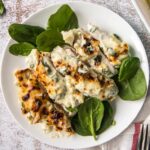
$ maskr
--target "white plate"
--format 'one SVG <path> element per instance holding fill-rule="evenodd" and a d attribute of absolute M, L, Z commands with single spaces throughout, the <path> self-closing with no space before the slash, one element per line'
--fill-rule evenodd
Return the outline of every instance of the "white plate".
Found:
<path fill-rule="evenodd" d="M 147 0 L 131 0 L 140 17 L 146 27 L 149 32 L 150 32 L 150 5 L 149 7 L 146 1 Z"/>
<path fill-rule="evenodd" d="M 56 138 L 52 138 L 48 135 L 43 133 L 41 128 L 37 125 L 30 125 L 25 118 L 21 113 L 20 108 L 17 92 L 17 88 L 14 83 L 14 78 L 13 73 L 16 69 L 21 68 L 26 68 L 24 57 L 20 57 L 11 55 L 8 51 L 9 47 L 14 41 L 10 40 L 6 49 L 4 52 L 1 70 L 1 81 L 2 89 L 6 103 L 9 109 L 15 118 L 21 125 L 27 131 L 36 138 L 43 142 L 53 146 L 64 148 L 85 148 L 95 146 L 106 142 L 110 140 L 118 135 L 128 127 L 135 118 L 143 105 L 145 98 L 135 102 L 129 101 L 123 101 L 118 98 L 114 103 L 114 108 L 116 112 L 115 115 L 116 125 L 111 127 L 107 131 L 100 135 L 97 141 L 94 140 L 93 137 L 84 137 L 76 135 L 71 137 Z M 117 33 L 124 40 L 129 43 L 129 44 L 135 51 L 135 55 L 139 57 L 141 61 L 141 66 L 144 71 L 146 77 L 147 85 L 148 85 L 149 76 L 148 63 L 146 55 L 145 50 L 139 38 L 135 32 L 128 23 L 124 21 L 121 17 L 106 8 L 95 4 L 84 2 L 70 2 L 68 3 L 77 14 L 80 26 L 83 27 L 89 22 L 97 25 L 103 29 L 109 32 Z M 24 23 L 46 27 L 47 21 L 50 15 L 56 11 L 62 4 L 58 4 L 52 5 L 40 11 L 27 19 Z"/>

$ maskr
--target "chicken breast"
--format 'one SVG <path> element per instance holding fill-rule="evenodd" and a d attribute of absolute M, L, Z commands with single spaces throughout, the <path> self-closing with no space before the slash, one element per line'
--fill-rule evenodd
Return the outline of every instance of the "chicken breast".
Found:
<path fill-rule="evenodd" d="M 112 79 L 107 78 L 102 75 L 97 76 L 99 77 L 94 77 L 90 74 L 86 74 L 82 75 L 80 74 L 76 74 L 73 76 L 67 76 L 67 82 L 70 88 L 74 88 L 85 95 L 86 96 L 90 96 L 99 98 L 101 100 L 113 100 L 117 97 L 118 91 L 118 89 L 115 83 Z"/>
<path fill-rule="evenodd" d="M 80 56 L 80 60 L 85 61 L 97 55 L 98 55 L 99 51 L 99 43 L 100 45 L 99 41 L 92 37 L 91 35 L 84 31 L 80 29 L 76 30 L 74 30 L 75 38 L 73 45 L 75 52 Z"/>
<path fill-rule="evenodd" d="M 28 63 L 30 67 L 31 65 L 30 61 L 30 56 L 31 58 L 34 56 L 39 60 L 33 61 L 36 62 L 33 66 L 38 80 L 43 86 L 46 90 L 48 94 L 49 97 L 56 103 L 61 105 L 66 111 L 70 115 L 74 114 L 70 112 L 68 108 L 72 108 L 76 107 L 84 101 L 84 97 L 81 93 L 76 91 L 74 88 L 72 89 L 68 86 L 67 85 L 66 79 L 56 72 L 55 68 L 59 70 L 57 71 L 60 71 L 61 66 L 57 67 L 57 65 L 54 69 L 53 63 L 55 66 L 56 64 L 56 59 L 54 58 L 55 57 L 58 55 L 60 55 L 56 58 L 61 58 L 61 62 L 63 61 L 62 59 L 66 58 L 65 53 L 64 56 L 64 57 L 57 51 L 62 50 L 63 52 L 63 49 L 59 47 L 57 47 L 57 48 L 52 55 L 53 64 L 52 64 L 50 60 L 51 59 L 49 53 L 47 56 L 47 53 L 40 53 L 36 50 L 33 50 L 30 55 L 28 59 Z M 67 60 L 64 64 L 70 61 L 68 57 Z M 68 67 L 69 66 L 65 65 L 67 71 L 68 68 Z M 76 64 L 75 63 L 76 67 L 75 72 L 77 68 L 77 62 Z M 69 72 L 61 72 L 61 73 L 65 73 L 64 74 Z M 69 63 L 72 64 L 72 62 Z M 73 74 L 73 72 L 72 73 L 69 74 Z M 53 54 L 54 56 L 53 58 Z"/>
<path fill-rule="evenodd" d="M 128 44 L 124 42 L 115 34 L 110 34 L 104 31 L 102 31 L 97 27 L 93 25 L 89 24 L 88 25 L 88 30 L 92 36 L 99 40 L 101 44 L 100 45 L 101 50 L 107 58 L 112 65 L 116 68 L 119 68 L 120 65 L 122 60 L 127 57 L 128 57 L 128 53 L 129 49 Z"/>
<path fill-rule="evenodd" d="M 55 65 L 56 70 L 60 72 L 60 73 L 64 75 L 69 74 L 75 74 L 76 70 L 77 72 L 78 60 L 76 56 L 69 47 L 65 47 L 61 48 L 62 47 L 58 46 L 51 52 L 51 59 L 53 63 L 54 67 Z"/>
<path fill-rule="evenodd" d="M 24 69 L 26 70 L 20 70 L 16 71 L 15 75 L 17 80 L 17 84 L 19 88 L 19 100 L 20 98 L 22 108 L 21 109 L 24 114 L 30 113 L 31 115 L 27 118 L 32 122 L 30 123 L 35 123 L 39 121 L 41 117 L 41 112 L 44 106 L 48 104 L 46 103 L 50 104 L 48 95 L 45 90 L 41 87 L 38 81 L 36 76 L 34 75 L 32 70 L 28 69 Z"/>
<path fill-rule="evenodd" d="M 47 91 L 48 94 L 50 98 L 54 100 L 59 98 L 64 95 L 65 91 L 66 93 L 65 83 L 63 77 L 59 74 L 58 73 L 53 66 L 52 62 L 51 64 L 50 54 L 45 52 L 41 53 L 34 49 L 28 57 L 28 63 L 30 67 L 32 63 L 32 57 L 34 57 L 34 55 L 37 59 L 37 60 L 33 62 L 39 62 L 33 64 L 34 68 L 33 68 L 35 72 L 39 82 L 42 84 Z M 36 52 L 36 55 L 35 54 Z"/>
<path fill-rule="evenodd" d="M 24 114 L 25 114 L 30 122 L 31 123 L 35 124 L 36 123 L 41 123 L 46 122 L 47 127 L 50 129 L 52 129 L 58 131 L 63 131 L 71 133 L 73 133 L 73 131 L 71 127 L 71 125 L 68 118 L 63 109 L 59 105 L 55 104 L 52 103 L 46 91 L 43 87 L 39 82 L 36 75 L 34 73 L 31 69 L 27 69 L 23 70 L 20 70 L 16 71 L 15 76 L 17 80 L 17 84 L 19 88 L 19 96 L 21 103 L 21 109 L 23 113 Z"/>
<path fill-rule="evenodd" d="M 116 71 L 113 66 L 112 66 L 108 60 L 103 54 L 100 49 L 100 45 L 102 44 L 91 35 L 85 31 L 81 29 L 73 29 L 72 32 L 73 34 L 70 35 L 70 33 L 68 32 L 69 35 L 71 36 L 71 35 L 74 36 L 74 41 L 72 45 L 75 48 L 73 49 L 78 56 L 81 61 L 88 62 L 89 66 L 98 73 L 99 73 L 108 77 L 111 77 L 117 73 L 117 69 Z M 65 36 L 67 36 L 67 31 L 66 33 L 65 31 Z M 64 36 L 64 40 L 66 39 Z M 67 42 L 66 40 L 65 42 Z"/>

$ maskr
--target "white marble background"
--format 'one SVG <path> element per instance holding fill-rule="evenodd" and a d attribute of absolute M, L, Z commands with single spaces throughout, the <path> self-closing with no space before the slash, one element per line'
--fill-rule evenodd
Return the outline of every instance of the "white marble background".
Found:
<path fill-rule="evenodd" d="M 10 114 L 5 105 L 2 95 L 1 90 L 0 93 L 0 150 L 46 150 L 57 149 L 42 143 L 29 135 L 18 125 Z M 21 22 L 30 15 L 51 3 L 53 3 L 61 1 L 67 1 L 65 0 L 4 0 L 5 5 L 7 10 L 5 15 L 2 17 L 0 17 L 0 58 L 9 38 L 8 34 L 7 29 L 10 24 L 14 22 Z M 87 0 L 85 1 L 90 1 L 104 6 L 112 10 L 117 13 L 121 16 L 135 29 L 142 41 L 145 47 L 149 61 L 150 64 L 150 35 L 145 28 L 134 8 L 130 0 Z M 135 121 L 144 120 L 146 117 L 150 112 L 149 110 L 150 106 L 150 92 L 148 92 L 148 94 L 146 102 L 139 115 L 136 119 Z M 101 150 L 107 147 L 107 150 L 117 150 L 115 147 L 116 143 L 119 142 L 121 135 L 120 136 L 111 141 L 107 143 L 102 147 L 96 147 L 92 149 L 97 150 Z"/>

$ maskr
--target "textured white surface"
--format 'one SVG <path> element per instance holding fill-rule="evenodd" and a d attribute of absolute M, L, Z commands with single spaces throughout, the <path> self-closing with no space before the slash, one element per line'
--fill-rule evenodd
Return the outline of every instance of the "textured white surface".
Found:
<path fill-rule="evenodd" d="M 22 150 L 31 149 L 40 150 L 57 149 L 42 143 L 37 140 L 33 138 L 22 130 L 19 125 L 15 122 L 14 118 L 11 116 L 6 107 L 0 90 L 0 149 L 3 150 L 8 150 L 13 149 Z M 37 11 L 51 3 L 62 1 L 67 1 L 65 0 L 4 0 L 5 5 L 7 10 L 5 15 L 2 17 L 0 17 L 0 58 L 9 38 L 9 36 L 7 32 L 7 28 L 11 23 L 16 22 L 20 22 L 36 11 Z M 130 0 L 87 0 L 89 1 L 100 4 L 112 10 L 117 13 L 125 19 L 136 31 L 140 37 L 146 49 L 149 61 L 150 63 L 150 36 L 144 26 L 136 12 Z M 148 114 L 149 114 L 150 102 L 150 93 L 149 91 L 147 99 L 145 104 L 136 120 L 140 121 L 145 119 Z M 105 148 L 109 150 L 116 150 L 115 145 L 116 147 L 116 143 L 121 142 L 121 136 L 122 138 L 121 134 L 120 136 L 104 145 L 103 147 L 97 147 L 93 149 L 97 150 L 95 149 L 101 149 Z"/>

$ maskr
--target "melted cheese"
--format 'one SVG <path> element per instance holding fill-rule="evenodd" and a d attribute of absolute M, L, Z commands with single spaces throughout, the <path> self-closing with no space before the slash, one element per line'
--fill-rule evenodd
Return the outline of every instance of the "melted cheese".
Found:
<path fill-rule="evenodd" d="M 22 107 L 22 112 L 26 114 L 26 113 L 30 113 L 30 118 L 31 123 L 35 123 L 39 121 L 41 117 L 41 112 L 42 110 L 48 102 L 49 98 L 45 90 L 42 88 L 37 80 L 37 78 L 30 69 L 26 69 L 24 70 L 20 70 L 15 73 L 16 78 L 17 80 L 17 84 L 19 88 L 19 97 L 21 101 Z"/>
<path fill-rule="evenodd" d="M 69 116 L 71 116 L 75 114 L 75 112 L 68 111 L 70 110 L 67 108 L 71 108 L 73 109 L 77 107 L 79 105 L 84 102 L 84 96 L 80 91 L 76 90 L 74 86 L 73 87 L 70 81 L 70 77 L 72 76 L 67 75 L 65 76 L 66 88 L 66 92 L 63 98 L 57 99 L 54 101 L 59 104 L 68 112 Z"/>
<path fill-rule="evenodd" d="M 88 26 L 88 30 L 91 34 L 93 36 L 100 41 L 101 45 L 100 46 L 103 52 L 111 64 L 117 68 L 120 66 L 121 62 L 124 58 L 128 57 L 128 53 L 129 47 L 128 49 L 128 44 L 123 42 L 113 34 L 113 35 L 108 34 L 107 32 L 102 31 L 97 27 L 93 25 L 89 24 Z"/>
<path fill-rule="evenodd" d="M 66 89 L 65 88 L 65 84 L 63 78 L 57 73 L 56 73 L 51 76 L 48 72 L 44 71 L 45 70 L 46 70 L 43 64 L 42 63 L 41 61 L 37 67 L 36 73 L 38 77 L 39 82 L 44 86 L 47 91 L 50 98 L 54 100 L 62 96 L 63 96 L 63 93 L 64 95 Z"/>
<path fill-rule="evenodd" d="M 54 100 L 58 98 L 59 98 L 64 95 L 66 88 L 65 90 L 65 85 L 64 80 L 56 71 L 53 66 L 50 59 L 50 53 L 45 53 L 47 52 L 41 53 L 37 51 L 36 50 L 36 55 L 38 55 L 36 62 L 38 62 L 38 63 L 33 65 L 35 66 L 34 68 L 36 75 L 40 83 L 44 86 L 47 91 L 48 94 L 50 98 Z M 32 58 L 33 57 L 29 57 L 32 56 L 32 52 L 28 58 Z M 34 50 L 33 52 L 35 53 Z"/>
<path fill-rule="evenodd" d="M 98 78 L 101 88 L 100 92 L 98 96 L 99 99 L 102 100 L 111 100 L 111 101 L 116 99 L 118 94 L 118 89 L 114 81 L 114 80 L 104 77 L 106 76 L 99 75 Z"/>
<path fill-rule="evenodd" d="M 78 63 L 77 59 L 75 55 L 71 50 L 72 49 L 66 48 L 62 48 L 58 46 L 52 51 L 51 55 L 51 59 L 56 69 L 57 70 L 62 74 L 64 75 L 69 74 L 73 74 L 75 73 L 77 69 L 77 65 Z"/>
<path fill-rule="evenodd" d="M 69 108 L 74 109 L 79 105 L 83 103 L 84 101 L 84 95 L 80 92 L 76 90 L 74 90 L 71 92 L 67 91 L 64 98 L 60 99 L 57 99 L 55 102 L 61 105 L 68 114 L 69 116 L 73 116 L 76 112 L 74 111 L 70 111 Z"/>
<path fill-rule="evenodd" d="M 36 65 L 37 66 L 39 58 L 39 51 L 38 53 L 37 49 L 33 49 L 30 54 L 26 59 L 26 63 L 29 68 L 34 69 L 35 69 Z"/>
<path fill-rule="evenodd" d="M 113 100 L 115 99 L 118 93 L 118 89 L 114 81 L 105 77 L 101 75 L 99 75 L 97 79 L 97 77 L 94 77 L 89 74 L 82 75 L 78 74 L 73 75 L 75 76 L 67 76 L 67 82 L 69 85 L 70 89 L 73 88 L 74 88 L 82 93 L 87 96 L 92 96 L 100 98 L 100 100 L 107 100 L 105 99 Z"/>
<path fill-rule="evenodd" d="M 97 55 L 99 52 L 99 41 L 94 38 L 89 34 L 88 33 L 83 31 L 84 30 L 77 30 L 76 33 L 76 41 L 75 39 L 73 47 L 75 48 L 75 52 L 80 56 L 80 59 L 84 61 L 87 60 L 92 57 Z"/>
<path fill-rule="evenodd" d="M 94 38 L 89 34 L 81 29 L 72 29 L 74 30 L 70 30 L 74 33 L 75 40 L 74 38 L 74 43 L 73 45 L 75 49 L 73 50 L 75 51 L 78 56 L 79 54 L 79 59 L 83 61 L 87 61 L 93 70 L 94 70 L 98 73 L 99 73 L 108 77 L 111 77 L 117 73 L 117 71 L 110 63 L 100 50 L 100 47 L 101 43 L 97 40 Z M 82 73 L 86 72 L 81 68 L 80 67 L 78 63 L 79 70 L 78 68 L 78 72 Z M 100 61 L 96 58 L 100 57 L 102 57 L 101 58 L 100 62 L 97 61 Z M 64 33 L 67 34 L 67 32 Z M 85 66 L 85 65 L 86 64 L 82 65 Z M 69 35 L 69 32 L 68 33 Z"/>
<path fill-rule="evenodd" d="M 102 53 L 99 53 L 98 55 L 88 60 L 88 62 L 92 69 L 98 73 L 99 73 L 107 77 L 111 77 L 115 75 L 117 72 L 117 70 L 112 67 L 108 61 L 104 56 Z"/>
<path fill-rule="evenodd" d="M 61 107 L 56 104 L 51 103 L 51 102 L 46 91 L 40 84 L 37 78 L 37 77 L 32 70 L 28 69 L 24 69 L 26 70 L 18 70 L 15 74 L 17 80 L 17 84 L 19 88 L 19 94 L 20 100 L 22 104 L 22 112 L 26 115 L 30 122 L 34 124 L 38 122 L 43 123 L 43 121 L 46 122 L 46 125 L 50 130 L 51 126 L 54 130 L 59 131 L 65 131 L 71 133 L 73 132 L 71 128 L 71 125 L 68 118 Z"/>

